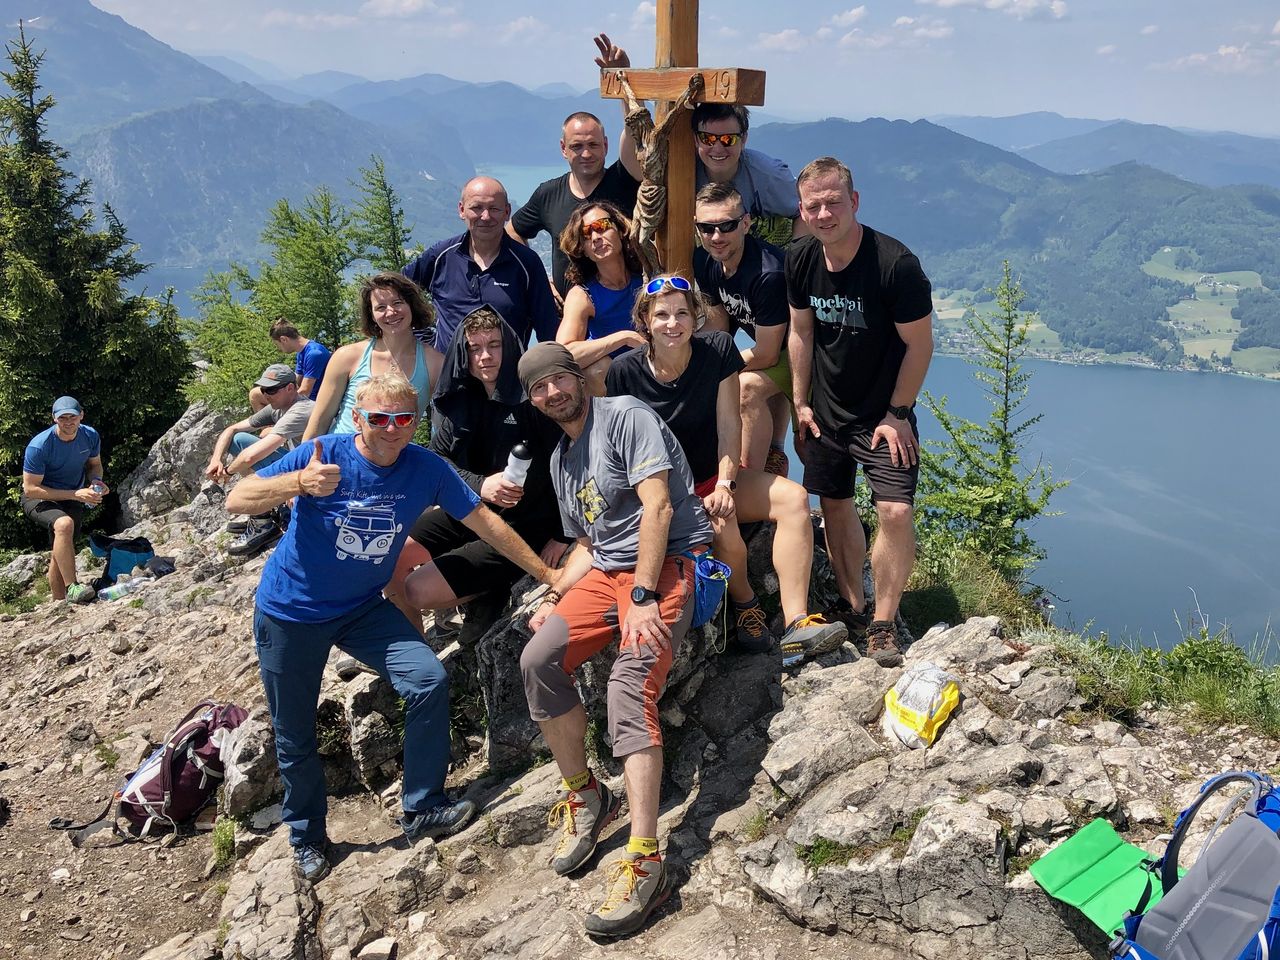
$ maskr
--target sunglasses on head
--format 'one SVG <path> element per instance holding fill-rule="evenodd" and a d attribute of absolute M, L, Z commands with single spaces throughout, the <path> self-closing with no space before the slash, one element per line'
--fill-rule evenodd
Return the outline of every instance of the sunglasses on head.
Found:
<path fill-rule="evenodd" d="M 645 293 L 652 295 L 662 290 L 664 286 L 668 285 L 678 291 L 687 292 L 692 290 L 691 282 L 680 276 L 675 275 L 671 276 L 659 276 L 652 279 L 645 287 Z"/>
<path fill-rule="evenodd" d="M 717 230 L 722 234 L 734 233 L 737 230 L 745 214 L 736 218 L 715 222 L 707 222 L 695 221 L 695 225 L 699 232 L 704 236 L 711 237 Z"/>
<path fill-rule="evenodd" d="M 373 411 L 357 408 L 364 419 L 371 427 L 384 428 L 391 422 L 398 428 L 404 428 L 412 425 L 417 416 L 415 411 L 388 412 L 384 411 Z"/>
<path fill-rule="evenodd" d="M 615 227 L 614 221 L 610 217 L 605 217 L 590 222 L 584 223 L 582 229 L 583 235 L 589 237 L 596 233 L 603 233 Z"/>
<path fill-rule="evenodd" d="M 736 146 L 742 139 L 744 134 L 738 133 L 725 133 L 717 134 L 702 130 L 697 131 L 697 137 L 702 144 L 709 147 L 719 143 L 726 147 Z"/>

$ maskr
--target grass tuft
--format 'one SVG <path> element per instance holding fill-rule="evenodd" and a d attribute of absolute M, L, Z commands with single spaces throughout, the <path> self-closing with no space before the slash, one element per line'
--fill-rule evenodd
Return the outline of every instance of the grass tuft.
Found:
<path fill-rule="evenodd" d="M 216 821 L 212 834 L 212 841 L 215 870 L 223 870 L 235 861 L 235 821 L 226 817 L 221 817 Z"/>

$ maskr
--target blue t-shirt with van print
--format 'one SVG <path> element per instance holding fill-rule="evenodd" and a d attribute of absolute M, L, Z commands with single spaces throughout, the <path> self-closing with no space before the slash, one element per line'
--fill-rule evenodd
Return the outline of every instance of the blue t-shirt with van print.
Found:
<path fill-rule="evenodd" d="M 414 521 L 429 507 L 439 505 L 452 517 L 462 521 L 481 502 L 443 458 L 417 445 L 408 445 L 393 465 L 383 468 L 366 459 L 357 449 L 355 435 L 320 437 L 324 462 L 341 467 L 341 479 L 334 493 L 324 497 L 299 496 L 288 531 L 268 560 L 257 591 L 257 606 L 269 616 L 290 622 L 319 623 L 343 616 L 379 594 L 391 577 L 404 542 Z M 257 473 L 261 477 L 270 477 L 303 469 L 312 457 L 314 445 L 308 442 Z"/>

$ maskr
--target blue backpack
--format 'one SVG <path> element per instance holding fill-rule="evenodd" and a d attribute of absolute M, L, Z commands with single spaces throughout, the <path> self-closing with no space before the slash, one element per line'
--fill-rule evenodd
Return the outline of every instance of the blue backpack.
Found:
<path fill-rule="evenodd" d="M 1206 781 L 1195 801 L 1179 814 L 1164 856 L 1153 869 L 1165 893 L 1159 903 L 1144 913 L 1150 898 L 1145 894 L 1125 922 L 1123 932 L 1111 945 L 1111 957 L 1127 960 L 1267 960 L 1280 942 L 1280 807 L 1280 794 L 1268 776 L 1254 772 L 1225 772 Z M 1178 858 L 1190 825 L 1206 800 L 1223 788 L 1240 783 L 1250 786 L 1250 792 L 1236 797 L 1219 816 L 1194 863 L 1179 879 Z M 1244 803 L 1243 812 L 1219 833 L 1222 823 Z"/>
<path fill-rule="evenodd" d="M 100 533 L 92 533 L 89 540 L 90 549 L 93 555 L 108 560 L 101 575 L 93 584 L 95 590 L 111 586 L 121 574 L 130 575 L 136 566 L 145 566 L 156 556 L 151 542 L 147 537 L 119 538 Z"/>

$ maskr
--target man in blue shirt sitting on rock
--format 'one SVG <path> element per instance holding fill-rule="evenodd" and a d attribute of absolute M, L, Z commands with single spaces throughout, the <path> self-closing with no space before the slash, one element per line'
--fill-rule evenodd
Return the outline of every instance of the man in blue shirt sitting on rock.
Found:
<path fill-rule="evenodd" d="M 298 872 L 313 883 L 328 875 L 325 785 L 317 741 L 316 716 L 322 675 L 332 645 L 373 667 L 404 700 L 403 831 L 410 842 L 454 834 L 469 822 L 477 810 L 470 800 L 450 800 L 443 791 L 450 757 L 448 681 L 443 667 L 414 627 L 382 594 L 411 525 L 428 506 L 437 505 L 539 580 L 551 584 L 558 576 L 498 517 L 488 510 L 449 465 L 435 454 L 410 442 L 418 423 L 416 390 L 400 376 L 382 375 L 363 382 L 356 395 L 357 434 L 321 436 L 243 480 L 227 496 L 228 511 L 259 515 L 296 496 L 293 521 L 263 570 L 254 612 L 256 651 L 276 739 L 276 753 L 285 789 L 283 811 Z"/>
<path fill-rule="evenodd" d="M 506 233 L 505 225 L 512 212 L 505 187 L 493 177 L 478 176 L 466 183 L 459 204 L 459 217 L 468 225 L 466 233 L 438 242 L 406 266 L 402 272 L 429 293 L 436 312 L 435 348 L 445 354 L 462 319 L 482 304 L 493 307 L 518 336 L 522 345 L 527 346 L 533 332 L 541 342 L 554 340 L 560 321 L 544 266 L 538 254 Z"/>
<path fill-rule="evenodd" d="M 74 541 L 79 532 L 85 508 L 99 505 L 109 489 L 103 481 L 99 434 L 93 428 L 83 424 L 83 410 L 75 397 L 61 396 L 52 405 L 53 425 L 33 438 L 26 447 L 23 466 L 21 507 L 25 515 L 48 531 L 52 547 L 48 575 L 52 599 L 87 604 L 95 598 L 93 588 L 76 581 Z"/>

